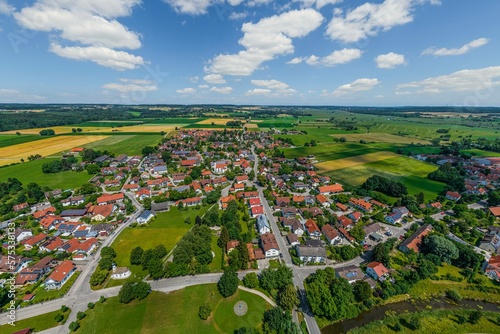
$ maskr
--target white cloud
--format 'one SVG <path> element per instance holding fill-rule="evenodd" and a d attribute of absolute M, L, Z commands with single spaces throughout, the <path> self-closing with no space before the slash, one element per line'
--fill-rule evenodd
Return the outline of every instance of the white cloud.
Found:
<path fill-rule="evenodd" d="M 245 95 L 261 95 L 272 96 L 277 97 L 290 96 L 296 93 L 297 91 L 289 87 L 289 85 L 283 82 L 274 79 L 272 80 L 251 80 L 252 85 L 260 87 L 265 87 L 263 88 L 258 88 L 247 91 Z"/>
<path fill-rule="evenodd" d="M 390 52 L 390 53 L 377 56 L 375 59 L 378 68 L 387 69 L 392 69 L 398 66 L 406 64 L 405 58 L 404 55 L 393 53 L 395 52 Z"/>
<path fill-rule="evenodd" d="M 121 71 L 134 69 L 145 63 L 142 57 L 133 55 L 123 51 L 117 51 L 109 48 L 92 46 L 88 47 L 64 47 L 58 44 L 52 43 L 49 49 L 52 52 L 62 57 L 77 60 L 86 60 L 94 62 L 102 66 Z"/>
<path fill-rule="evenodd" d="M 158 89 L 154 82 L 149 80 L 129 79 L 122 78 L 118 80 L 122 83 L 110 83 L 103 85 L 104 90 L 105 89 L 116 91 L 123 93 L 134 92 L 143 92 L 154 91 Z"/>
<path fill-rule="evenodd" d="M 246 12 L 239 12 L 241 13 L 235 12 L 233 12 L 227 17 L 231 20 L 239 20 L 244 18 L 247 17 L 248 13 Z"/>
<path fill-rule="evenodd" d="M 206 14 L 208 8 L 211 4 L 211 0 L 163 0 L 167 3 L 174 8 L 175 11 L 179 13 L 194 15 Z"/>
<path fill-rule="evenodd" d="M 326 33 L 331 39 L 349 43 L 357 42 L 368 37 L 374 36 L 383 31 L 388 31 L 394 27 L 412 22 L 413 18 L 412 12 L 416 6 L 428 2 L 432 4 L 438 4 L 441 2 L 434 0 L 386 0 L 380 4 L 366 3 L 344 13 L 341 9 L 335 9 L 334 16 L 328 25 Z"/>
<path fill-rule="evenodd" d="M 38 95 L 28 94 L 22 92 L 18 90 L 12 89 L 10 89 L 0 88 L 0 102 L 14 102 L 16 103 L 21 102 L 25 102 L 45 100 L 47 98 L 46 97 Z"/>
<path fill-rule="evenodd" d="M 188 80 L 193 83 L 194 83 L 198 82 L 199 78 L 198 76 L 194 76 L 192 77 L 188 77 Z"/>
<path fill-rule="evenodd" d="M 63 40 L 75 44 L 66 46 L 62 41 L 51 45 L 50 50 L 64 57 L 80 60 L 89 60 L 101 65 L 121 70 L 134 68 L 144 62 L 141 58 L 116 49 L 137 49 L 141 47 L 141 42 L 139 34 L 130 30 L 125 26 L 117 21 L 116 18 L 130 16 L 134 6 L 140 4 L 142 0 L 74 0 L 70 1 L 64 0 L 38 0 L 32 5 L 23 8 L 18 12 L 12 14 L 19 25 L 27 29 L 51 33 Z M 110 59 L 104 59 L 107 55 Z"/>
<path fill-rule="evenodd" d="M 3 95 L 16 95 L 21 93 L 17 90 L 11 89 L 6 89 L 0 88 L 0 94 Z"/>
<path fill-rule="evenodd" d="M 232 92 L 233 90 L 233 88 L 231 87 L 213 87 L 209 90 L 212 92 L 214 92 L 222 94 L 228 94 Z"/>
<path fill-rule="evenodd" d="M 218 74 L 209 74 L 203 77 L 203 79 L 207 82 L 211 84 L 225 84 L 226 82 L 222 75 Z"/>
<path fill-rule="evenodd" d="M 293 0 L 293 2 L 299 2 L 304 7 L 311 7 L 315 6 L 317 9 L 321 9 L 323 7 L 327 5 L 333 5 L 342 2 L 342 0 Z"/>
<path fill-rule="evenodd" d="M 262 63 L 269 61 L 280 55 L 290 54 L 294 52 L 294 47 L 292 43 L 292 38 L 297 38 L 305 36 L 319 27 L 323 20 L 322 14 L 312 9 L 306 9 L 291 11 L 283 14 L 261 19 L 258 23 L 247 23 L 243 24 L 242 29 L 244 36 L 238 42 L 246 49 L 236 54 L 220 54 L 213 59 L 205 70 L 210 73 L 239 76 L 247 76 L 252 74 L 255 70 L 259 69 Z"/>
<path fill-rule="evenodd" d="M 185 89 L 180 89 L 176 91 L 177 93 L 182 94 L 192 94 L 196 92 L 197 91 L 193 88 L 183 88 Z"/>
<path fill-rule="evenodd" d="M 432 47 L 427 49 L 422 52 L 422 55 L 433 55 L 437 57 L 440 56 L 453 56 L 466 54 L 476 48 L 486 45 L 490 41 L 486 38 L 479 38 L 468 43 L 459 48 L 450 48 L 452 49 L 444 48 L 439 48 Z"/>
<path fill-rule="evenodd" d="M 245 0 L 227 0 L 228 3 L 233 6 L 237 6 L 243 2 Z"/>
<path fill-rule="evenodd" d="M 490 89 L 497 86 L 500 86 L 500 66 L 490 67 L 472 70 L 466 69 L 452 73 L 451 74 L 428 78 L 424 80 L 411 82 L 398 85 L 395 92 L 399 95 L 407 95 L 415 93 L 421 94 L 424 93 L 431 93 L 433 94 L 447 92 L 474 92 L 483 89 Z"/>
<path fill-rule="evenodd" d="M 371 90 L 381 83 L 377 78 L 361 78 L 356 80 L 351 83 L 342 85 L 337 88 L 334 92 L 330 94 L 324 90 L 322 94 L 323 96 L 327 95 L 331 95 L 335 97 L 340 97 L 351 94 L 359 92 L 367 91 Z"/>
<path fill-rule="evenodd" d="M 197 86 L 201 89 L 205 89 L 209 88 L 209 85 L 204 84 Z"/>
<path fill-rule="evenodd" d="M 332 67 L 338 65 L 347 63 L 359 58 L 362 56 L 362 51 L 358 49 L 353 49 L 343 48 L 345 49 L 335 51 L 327 56 L 321 58 L 315 55 L 312 55 L 308 57 L 296 57 L 286 63 L 289 64 L 298 64 L 304 61 L 308 64 L 312 66 L 321 66 Z"/>
<path fill-rule="evenodd" d="M 252 7 L 266 5 L 272 2 L 274 0 L 250 0 L 247 4 L 247 6 Z"/>
<path fill-rule="evenodd" d="M 6 0 L 0 0 L 0 14 L 10 15 L 14 12 L 15 8 L 8 3 L 7 2 Z"/>

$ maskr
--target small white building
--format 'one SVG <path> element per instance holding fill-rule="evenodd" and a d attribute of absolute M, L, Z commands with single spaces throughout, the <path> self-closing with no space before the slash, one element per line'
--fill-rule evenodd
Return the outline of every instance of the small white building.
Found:
<path fill-rule="evenodd" d="M 131 276 L 131 272 L 128 267 L 113 267 L 113 271 L 110 278 L 119 280 L 121 279 L 125 279 Z"/>

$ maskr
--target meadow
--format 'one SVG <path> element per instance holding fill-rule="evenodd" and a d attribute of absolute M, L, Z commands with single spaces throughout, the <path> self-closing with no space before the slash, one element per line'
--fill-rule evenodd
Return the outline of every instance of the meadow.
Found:
<path fill-rule="evenodd" d="M 257 327 L 261 324 L 264 311 L 270 308 L 269 304 L 259 296 L 239 290 L 231 297 L 224 299 L 219 293 L 215 284 L 209 284 L 190 287 L 167 294 L 154 291 L 147 297 L 140 301 L 134 301 L 128 304 L 120 304 L 116 297 L 110 298 L 103 304 L 97 303 L 94 309 L 86 311 L 87 315 L 81 322 L 81 328 L 77 331 L 82 334 L 91 333 L 128 333 L 132 334 L 137 333 L 202 333 L 206 334 L 231 333 L 243 326 Z M 212 316 L 205 322 L 198 317 L 198 308 L 206 302 L 210 303 L 212 310 Z M 249 308 L 248 313 L 243 316 L 236 316 L 233 310 L 234 304 L 240 300 L 245 301 Z"/>
<path fill-rule="evenodd" d="M 0 135 L 0 148 L 29 142 L 43 139 L 45 138 L 38 135 Z"/>
<path fill-rule="evenodd" d="M 69 308 L 65 313 L 59 310 L 44 314 L 34 317 L 16 321 L 16 326 L 14 327 L 10 325 L 4 325 L 0 326 L 0 334 L 9 334 L 13 333 L 13 330 L 16 331 L 21 329 L 30 328 L 35 332 L 39 332 L 55 327 L 59 325 L 53 318 L 58 314 L 63 314 L 64 318 L 63 322 L 67 319 L 71 311 Z"/>
<path fill-rule="evenodd" d="M 193 209 L 189 209 L 189 211 L 179 211 L 177 207 L 172 206 L 168 212 L 159 212 L 153 222 L 148 225 L 127 228 L 121 232 L 111 246 L 115 249 L 117 256 L 115 260 L 117 266 L 125 266 L 130 268 L 132 273 L 140 277 L 144 277 L 147 273 L 139 266 L 130 264 L 130 251 L 135 247 L 140 246 L 145 250 L 156 246 L 163 243 L 169 253 L 185 233 L 193 226 L 195 218 L 198 214 L 201 217 L 207 211 L 209 207 L 203 207 L 199 210 Z M 191 224 L 185 224 L 186 217 L 190 219 Z"/>
<path fill-rule="evenodd" d="M 381 151 L 379 152 L 369 153 L 341 159 L 320 162 L 314 165 L 319 169 L 320 173 L 330 172 L 335 170 L 348 168 L 371 163 L 385 160 L 393 158 L 398 157 L 398 155 L 394 153 L 387 151 Z"/>
<path fill-rule="evenodd" d="M 149 135 L 116 135 L 107 137 L 107 138 L 84 145 L 83 147 L 90 149 L 99 150 L 106 150 L 115 154 L 115 155 L 126 154 L 130 156 L 133 155 L 141 155 L 142 149 L 146 146 L 156 146 L 160 141 L 162 137 L 161 135 L 151 134 Z"/>
<path fill-rule="evenodd" d="M 430 144 L 430 141 L 421 139 L 403 136 L 384 133 L 377 133 L 369 132 L 371 133 L 347 134 L 341 134 L 331 135 L 336 138 L 344 138 L 350 142 L 361 142 L 359 141 L 374 142 L 393 143 L 400 144 L 412 144 L 410 143 L 419 144 L 424 144 L 422 145 Z"/>
<path fill-rule="evenodd" d="M 21 163 L 16 165 L 0 168 L 0 181 L 5 181 L 9 178 L 17 178 L 25 185 L 32 182 L 36 182 L 42 187 L 48 187 L 52 189 L 69 189 L 78 187 L 89 180 L 92 177 L 85 171 L 79 172 L 69 171 L 58 173 L 48 174 L 42 173 L 42 165 L 54 159 L 49 158 L 45 158 L 43 159 Z"/>
<path fill-rule="evenodd" d="M 6 165 L 11 163 L 18 162 L 22 159 L 27 160 L 28 156 L 36 154 L 39 154 L 44 157 L 47 156 L 87 144 L 98 140 L 105 139 L 107 136 L 54 136 L 46 139 L 0 148 L 0 165 Z"/>

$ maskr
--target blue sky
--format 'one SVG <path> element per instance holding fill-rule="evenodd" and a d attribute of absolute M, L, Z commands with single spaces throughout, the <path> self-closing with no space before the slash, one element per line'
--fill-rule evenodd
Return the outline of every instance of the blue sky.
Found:
<path fill-rule="evenodd" d="M 433 105 L 500 106 L 500 27 L 498 23 L 500 0 L 374 0 L 370 2 L 354 0 L 294 0 L 284 1 L 262 0 L 95 0 L 0 0 L 0 102 L 65 103 L 111 103 L 134 104 L 176 103 L 187 104 L 213 103 L 250 104 L 356 105 L 392 106 L 405 105 Z"/>

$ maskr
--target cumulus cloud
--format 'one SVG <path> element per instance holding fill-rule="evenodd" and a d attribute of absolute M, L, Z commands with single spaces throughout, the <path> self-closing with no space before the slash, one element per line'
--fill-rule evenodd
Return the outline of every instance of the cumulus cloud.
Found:
<path fill-rule="evenodd" d="M 314 6 L 318 9 L 320 9 L 327 5 L 333 5 L 342 2 L 342 0 L 293 0 L 293 2 L 297 2 L 301 4 L 301 6 L 306 7 L 312 7 Z"/>
<path fill-rule="evenodd" d="M 211 84 L 225 84 L 226 82 L 222 75 L 218 74 L 209 74 L 203 77 L 203 79 L 207 82 Z"/>
<path fill-rule="evenodd" d="M 227 87 L 214 87 L 210 88 L 211 93 L 212 92 L 215 92 L 221 94 L 228 94 L 232 92 L 233 90 L 233 88 L 231 87 L 225 86 Z"/>
<path fill-rule="evenodd" d="M 62 0 L 37 0 L 34 4 L 23 8 L 18 12 L 12 14 L 19 25 L 27 29 L 55 34 L 63 40 L 74 44 L 62 46 L 63 42 L 53 43 L 49 50 L 63 57 L 80 60 L 89 60 L 101 65 L 119 70 L 132 69 L 144 63 L 143 59 L 124 51 L 119 51 L 115 49 L 125 49 L 134 50 L 141 47 L 141 42 L 139 34 L 130 30 L 115 19 L 119 17 L 125 17 L 131 15 L 133 7 L 139 4 L 142 0 L 74 0 L 70 1 Z M 104 59 L 107 55 L 111 58 Z"/>
<path fill-rule="evenodd" d="M 85 60 L 94 62 L 102 66 L 111 68 L 119 71 L 135 69 L 139 66 L 144 64 L 144 61 L 142 57 L 133 55 L 123 51 L 117 51 L 110 48 L 93 46 L 89 47 L 64 47 L 58 44 L 52 43 L 49 49 L 52 52 L 62 57 L 77 60 Z"/>
<path fill-rule="evenodd" d="M 329 94 L 325 89 L 322 93 L 323 96 L 329 96 L 340 97 L 353 94 L 354 93 L 372 90 L 375 87 L 380 84 L 379 80 L 375 78 L 361 78 L 356 80 L 351 83 L 339 86 L 336 90 Z"/>
<path fill-rule="evenodd" d="M 347 63 L 359 58 L 362 56 L 362 51 L 358 49 L 351 49 L 343 48 L 345 49 L 334 51 L 330 55 L 323 57 L 319 57 L 315 55 L 312 55 L 308 57 L 302 57 L 294 58 L 286 64 L 298 64 L 303 61 L 310 65 L 315 66 L 321 66 L 332 67 L 338 65 Z"/>
<path fill-rule="evenodd" d="M 257 88 L 247 91 L 245 95 L 259 95 L 272 96 L 277 97 L 290 96 L 296 93 L 296 90 L 289 87 L 289 85 L 283 82 L 277 80 L 271 79 L 273 80 L 251 80 L 251 84 L 255 86 L 262 87 L 264 88 Z"/>
<path fill-rule="evenodd" d="M 419 94 L 428 93 L 436 94 L 446 92 L 473 92 L 480 89 L 490 89 L 497 86 L 500 86 L 500 65 L 491 67 L 469 70 L 471 69 L 466 69 L 452 73 L 451 74 L 428 78 L 420 81 L 415 81 L 398 85 L 395 92 L 399 95 L 406 95 L 415 93 Z"/>
<path fill-rule="evenodd" d="M 17 103 L 21 101 L 24 102 L 28 102 L 32 101 L 39 102 L 40 100 L 44 100 L 47 98 L 39 95 L 27 94 L 15 89 L 12 89 L 0 88 L 0 101 L 3 102 L 15 102 Z"/>
<path fill-rule="evenodd" d="M 110 83 L 103 85 L 104 89 L 116 91 L 121 93 L 136 92 L 143 92 L 154 91 L 158 89 L 157 85 L 153 81 L 149 80 L 129 79 L 122 78 L 119 79 L 120 83 Z"/>
<path fill-rule="evenodd" d="M 333 18 L 329 23 L 325 34 L 332 39 L 347 43 L 354 43 L 372 36 L 379 34 L 380 32 L 387 31 L 397 26 L 406 24 L 413 21 L 413 14 L 414 8 L 418 5 L 428 2 L 435 5 L 441 2 L 434 0 L 386 0 L 379 4 L 371 3 L 367 2 L 351 10 L 345 12 L 339 8 L 335 9 Z"/>
<path fill-rule="evenodd" d="M 196 92 L 197 91 L 193 88 L 188 87 L 190 88 L 185 88 L 177 90 L 176 91 L 177 93 L 182 94 L 192 94 Z"/>
<path fill-rule="evenodd" d="M 398 66 L 406 64 L 406 63 L 404 55 L 393 53 L 395 52 L 390 52 L 390 53 L 377 56 L 375 59 L 378 68 L 387 69 L 392 69 Z"/>
<path fill-rule="evenodd" d="M 464 45 L 459 48 L 450 48 L 452 49 L 444 48 L 438 48 L 432 47 L 427 49 L 422 52 L 422 55 L 432 55 L 437 57 L 442 56 L 453 56 L 466 54 L 474 49 L 485 45 L 489 42 L 489 38 L 479 38 L 468 43 Z"/>
<path fill-rule="evenodd" d="M 206 14 L 210 6 L 222 5 L 226 4 L 226 0 L 164 0 L 164 2 L 168 4 L 178 13 L 192 15 L 199 15 Z M 241 4 L 244 0 L 227 0 L 227 5 L 233 6 L 237 6 Z M 270 0 L 254 0 L 247 5 L 252 6 L 260 3 L 258 2 L 267 2 Z"/>
<path fill-rule="evenodd" d="M 319 27 L 323 20 L 322 14 L 312 9 L 304 9 L 302 10 L 296 10 L 262 19 L 256 23 L 245 23 L 242 27 L 243 36 L 238 42 L 246 49 L 236 54 L 221 54 L 212 59 L 209 65 L 205 70 L 209 73 L 238 76 L 247 76 L 252 74 L 255 70 L 259 69 L 262 63 L 269 61 L 280 55 L 290 54 L 294 52 L 294 47 L 292 43 L 292 38 L 297 38 L 305 36 Z"/>
<path fill-rule="evenodd" d="M 204 84 L 197 86 L 201 89 L 205 89 L 209 88 L 209 85 Z"/>
<path fill-rule="evenodd" d="M 239 12 L 241 13 L 235 12 L 233 12 L 227 17 L 231 20 L 239 20 L 244 18 L 247 17 L 248 13 L 246 12 Z"/>

